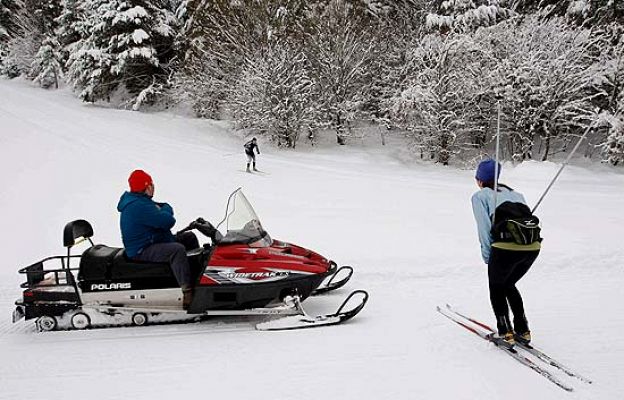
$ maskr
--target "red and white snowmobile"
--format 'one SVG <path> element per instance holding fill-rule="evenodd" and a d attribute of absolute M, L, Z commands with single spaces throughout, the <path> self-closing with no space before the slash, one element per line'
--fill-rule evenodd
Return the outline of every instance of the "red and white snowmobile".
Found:
<path fill-rule="evenodd" d="M 143 325 L 153 322 L 177 321 L 205 316 L 228 316 L 257 315 L 271 318 L 255 325 L 256 329 L 265 330 L 295 329 L 337 324 L 346 321 L 361 311 L 368 299 L 368 293 L 360 289 L 352 292 L 332 315 L 310 316 L 303 310 L 302 303 L 307 297 L 340 288 L 352 277 L 353 269 L 347 266 L 338 268 L 335 263 L 310 250 L 291 244 L 272 239 L 264 229 L 250 204 L 239 188 L 229 196 L 225 219 L 215 228 L 200 218 L 182 231 L 196 230 L 210 237 L 212 242 L 187 252 L 194 284 L 194 296 L 188 310 L 182 310 L 182 292 L 168 264 L 136 261 L 127 258 L 123 249 L 92 243 L 93 229 L 87 221 L 79 220 L 68 223 L 64 230 L 64 245 L 67 249 L 67 255 L 49 257 L 18 271 L 26 276 L 22 298 L 17 301 L 12 321 L 35 319 L 38 330 L 45 331 L 60 329 L 84 329 L 92 326 Z M 92 245 L 80 255 L 71 255 L 71 248 L 83 241 L 87 241 Z M 218 228 L 227 232 L 223 236 Z"/>

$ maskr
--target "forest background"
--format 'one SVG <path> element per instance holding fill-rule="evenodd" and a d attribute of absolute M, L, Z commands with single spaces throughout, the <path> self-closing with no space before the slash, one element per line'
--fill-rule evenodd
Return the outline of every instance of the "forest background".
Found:
<path fill-rule="evenodd" d="M 518 162 L 531 159 L 544 161 L 566 154 L 586 131 L 590 132 L 580 154 L 588 159 L 620 166 L 624 164 L 624 42 L 623 38 L 624 4 L 615 0 L 433 0 L 0 0 L 0 74 L 9 78 L 24 77 L 49 90 L 68 84 L 81 100 L 137 110 L 156 110 L 190 104 L 196 117 L 229 120 L 238 131 L 267 138 L 279 147 L 292 148 L 303 140 L 314 145 L 321 134 L 334 136 L 338 146 L 356 143 L 361 137 L 374 135 L 382 147 L 392 135 L 406 138 L 412 157 L 446 165 L 469 163 L 492 152 L 500 108 L 501 158 Z"/>

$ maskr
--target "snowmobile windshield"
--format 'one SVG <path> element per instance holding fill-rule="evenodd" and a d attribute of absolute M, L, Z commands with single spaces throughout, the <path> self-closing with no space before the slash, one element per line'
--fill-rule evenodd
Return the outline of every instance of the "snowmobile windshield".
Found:
<path fill-rule="evenodd" d="M 225 218 L 216 228 L 222 232 L 227 232 L 219 242 L 223 244 L 234 244 L 239 243 L 244 244 L 248 244 L 254 247 L 262 247 L 269 246 L 272 241 L 268 234 L 263 228 L 255 212 L 247 199 L 239 188 L 230 195 L 227 206 Z"/>

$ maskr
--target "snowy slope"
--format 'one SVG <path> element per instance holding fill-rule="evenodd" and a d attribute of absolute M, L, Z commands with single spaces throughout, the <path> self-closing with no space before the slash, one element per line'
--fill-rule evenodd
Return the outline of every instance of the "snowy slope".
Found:
<path fill-rule="evenodd" d="M 282 399 L 619 399 L 624 391 L 624 342 L 618 339 L 624 327 L 621 291 L 624 284 L 624 249 L 621 243 L 624 223 L 624 174 L 602 166 L 568 167 L 539 211 L 546 237 L 541 257 L 520 284 L 536 344 L 596 381 L 590 386 L 569 379 L 577 391 L 568 394 L 436 313 L 434 306 L 448 302 L 491 324 L 485 267 L 482 263 L 468 197 L 476 189 L 471 172 L 428 165 L 405 165 L 395 160 L 386 150 L 353 146 L 316 148 L 311 151 L 278 151 L 262 143 L 259 168 L 270 174 L 253 176 L 243 172 L 242 142 L 220 124 L 162 113 L 146 114 L 83 105 L 66 92 L 46 92 L 17 81 L 0 81 L 0 214 L 3 255 L 0 278 L 0 398 L 63 399 L 80 395 L 90 399 L 163 399 L 176 397 Z M 48 255 L 63 253 L 61 234 L 65 222 L 82 217 L 93 223 L 96 241 L 121 246 L 116 205 L 130 170 L 144 167 L 156 180 L 156 198 L 173 204 L 180 227 L 200 215 L 215 222 L 221 219 L 228 193 L 241 185 L 271 235 L 316 250 L 341 264 L 355 265 L 356 273 L 348 288 L 365 288 L 372 294 L 369 304 L 356 319 L 342 326 L 290 332 L 256 332 L 248 319 L 207 321 L 203 323 L 36 334 L 32 322 L 11 325 L 12 302 L 20 295 L 18 269 Z M 526 163 L 518 167 L 504 166 L 503 181 L 519 189 L 533 204 L 559 166 L 555 164 Z M 312 312 L 330 312 L 347 292 L 346 288 L 329 296 L 305 301 Z"/>

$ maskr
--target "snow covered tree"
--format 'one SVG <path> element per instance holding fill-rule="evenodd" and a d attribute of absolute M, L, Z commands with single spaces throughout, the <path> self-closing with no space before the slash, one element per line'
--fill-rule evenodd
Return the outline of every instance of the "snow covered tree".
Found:
<path fill-rule="evenodd" d="M 336 131 L 337 144 L 344 144 L 349 135 L 350 125 L 357 117 L 367 96 L 366 93 L 369 88 L 368 67 L 373 54 L 373 43 L 367 36 L 367 32 L 364 28 L 373 19 L 353 2 L 344 0 L 330 0 L 326 5 L 320 6 L 314 10 L 316 16 L 307 53 L 311 64 L 311 73 L 318 86 L 320 106 L 324 115 L 323 122 L 327 127 Z"/>
<path fill-rule="evenodd" d="M 554 17 L 565 17 L 567 20 L 586 27 L 591 27 L 608 24 L 615 22 L 621 23 L 624 22 L 624 5 L 621 1 L 607 0 L 515 0 L 515 10 L 524 14 L 539 14 L 543 16 L 547 19 Z"/>
<path fill-rule="evenodd" d="M 19 0 L 0 0 L 0 43 L 8 41 L 10 38 L 15 36 L 19 31 L 19 26 L 15 18 L 16 13 L 22 5 Z"/>
<path fill-rule="evenodd" d="M 445 33 L 450 31 L 465 32 L 472 31 L 479 27 L 491 26 L 496 24 L 515 15 L 515 13 L 512 9 L 507 7 L 507 1 L 503 0 L 435 0 L 436 9 L 434 13 L 427 14 L 425 24 L 429 30 L 435 30 Z"/>
<path fill-rule="evenodd" d="M 246 64 L 247 57 L 251 54 L 261 53 L 267 49 L 270 41 L 287 37 L 295 43 L 301 43 L 301 24 L 305 24 L 305 11 L 308 3 L 304 0 L 241 0 L 237 1 L 223 0 L 206 1 L 192 0 L 182 6 L 188 16 L 184 30 L 186 38 L 186 54 L 182 73 L 178 77 L 179 91 L 189 96 L 198 115 L 216 118 L 231 95 L 231 88 L 235 87 Z"/>
<path fill-rule="evenodd" d="M 416 152 L 420 154 L 421 158 L 434 160 L 444 165 L 449 163 L 453 155 L 457 154 L 462 148 L 470 146 L 470 136 L 484 129 L 481 121 L 476 115 L 481 88 L 480 81 L 480 60 L 473 55 L 478 51 L 476 45 L 463 36 L 442 37 L 437 35 L 428 35 L 414 43 L 414 49 L 410 57 L 411 68 L 413 75 L 409 77 L 401 91 L 393 100 L 391 115 L 393 122 L 406 131 Z"/>
<path fill-rule="evenodd" d="M 62 75 L 62 70 L 61 61 L 62 57 L 59 51 L 60 46 L 54 37 L 47 36 L 43 41 L 39 49 L 31 66 L 30 74 L 34 82 L 39 84 L 42 88 L 49 88 L 53 86 L 58 89 L 59 84 L 59 80 Z"/>
<path fill-rule="evenodd" d="M 68 60 L 69 78 L 75 88 L 81 90 L 80 96 L 84 101 L 110 100 L 111 95 L 119 89 L 138 100 L 142 91 L 148 88 L 154 83 L 154 79 L 167 79 L 166 70 L 167 64 L 174 56 L 173 43 L 176 21 L 172 11 L 167 9 L 161 3 L 145 0 L 115 0 L 111 1 L 97 0 L 85 0 L 84 14 L 87 20 L 86 27 L 88 34 L 73 47 Z M 140 96 L 140 101 L 144 100 L 146 96 Z"/>
<path fill-rule="evenodd" d="M 31 67 L 37 53 L 44 39 L 49 35 L 53 35 L 55 27 L 54 21 L 60 11 L 59 0 L 47 0 L 43 1 L 31 0 L 25 0 L 23 1 L 11 3 L 20 7 L 14 9 L 11 15 L 11 21 L 13 28 L 12 33 L 4 46 L 4 50 L 5 56 L 2 63 L 4 73 L 12 78 L 21 75 L 32 77 Z"/>
<path fill-rule="evenodd" d="M 85 2 L 82 0 L 61 0 L 61 12 L 55 21 L 57 25 L 56 35 L 62 56 L 63 66 L 67 61 L 73 47 L 84 38 L 88 37 L 89 34 L 88 29 L 89 25 L 85 19 L 84 10 Z"/>
<path fill-rule="evenodd" d="M 410 76 L 417 72 L 413 70 L 414 65 L 409 62 L 416 38 L 422 37 L 421 18 L 426 6 L 409 0 L 388 5 L 389 10 L 379 19 L 378 24 L 370 27 L 371 31 L 370 38 L 373 44 L 370 60 L 367 64 L 368 86 L 362 108 L 365 117 L 376 123 L 381 124 L 381 133 L 390 130 L 394 125 L 389 117 L 393 99 L 396 94 L 401 91 L 406 80 Z M 383 138 L 386 134 L 382 133 L 382 143 L 384 142 Z"/>
<path fill-rule="evenodd" d="M 588 30 L 570 28 L 561 17 L 544 21 L 535 16 L 514 22 L 508 21 L 486 30 L 481 30 L 475 34 L 475 39 L 488 48 L 488 52 L 495 61 L 488 69 L 490 87 L 486 89 L 491 93 L 500 96 L 505 120 L 503 124 L 508 156 L 517 161 L 534 158 L 535 146 L 540 143 L 541 160 L 545 160 L 551 155 L 564 150 L 572 137 L 584 129 L 595 117 L 596 102 L 603 92 L 595 88 L 592 65 L 596 62 L 604 39 Z M 553 149 L 553 140 L 558 140 L 561 146 Z"/>
<path fill-rule="evenodd" d="M 605 161 L 614 166 L 624 162 L 624 115 L 621 111 L 616 115 L 605 112 L 600 115 L 597 122 L 597 127 L 606 131 L 606 138 L 599 146 Z"/>
<path fill-rule="evenodd" d="M 249 130 L 255 133 L 267 134 L 280 146 L 295 147 L 301 132 L 308 132 L 313 127 L 317 112 L 314 96 L 314 84 L 308 73 L 308 67 L 306 57 L 301 50 L 293 49 L 287 45 L 278 42 L 273 44 L 264 52 L 248 59 L 238 84 L 235 90 L 230 106 L 238 128 Z"/>

